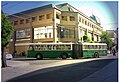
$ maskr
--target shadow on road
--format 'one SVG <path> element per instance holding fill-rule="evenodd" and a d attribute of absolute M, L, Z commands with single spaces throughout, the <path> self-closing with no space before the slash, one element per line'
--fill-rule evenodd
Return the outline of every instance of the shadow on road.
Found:
<path fill-rule="evenodd" d="M 6 82 L 75 82 L 79 81 L 84 78 L 97 71 L 101 69 L 108 64 L 115 60 L 116 59 L 105 59 L 103 60 L 95 60 L 87 62 L 73 64 L 60 66 L 48 68 L 43 69 L 34 71 L 20 76 L 12 79 Z M 112 69 L 115 70 L 117 69 Z"/>

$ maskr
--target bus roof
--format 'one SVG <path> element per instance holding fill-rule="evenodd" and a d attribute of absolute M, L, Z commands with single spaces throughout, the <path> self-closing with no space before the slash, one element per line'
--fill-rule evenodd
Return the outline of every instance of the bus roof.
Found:
<path fill-rule="evenodd" d="M 84 45 L 108 45 L 105 43 L 81 43 Z"/>
<path fill-rule="evenodd" d="M 23 46 L 36 45 L 61 45 L 59 44 L 63 45 L 72 44 L 77 44 L 79 43 L 18 43 L 14 45 L 17 46 Z M 108 45 L 105 43 L 80 43 L 83 45 Z"/>
<path fill-rule="evenodd" d="M 70 44 L 75 44 L 73 43 L 17 43 L 19 44 L 15 44 L 15 46 L 23 46 L 27 45 L 25 46 L 32 45 L 59 45 L 60 44 L 64 45 L 67 44 L 65 45 Z"/>

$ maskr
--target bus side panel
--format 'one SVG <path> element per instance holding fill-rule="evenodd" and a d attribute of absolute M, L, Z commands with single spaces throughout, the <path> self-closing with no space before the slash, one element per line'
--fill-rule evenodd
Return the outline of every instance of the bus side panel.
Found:
<path fill-rule="evenodd" d="M 61 53 L 57 51 L 53 50 L 49 51 L 51 50 L 47 51 L 42 51 L 42 54 L 44 58 L 58 58 Z"/>
<path fill-rule="evenodd" d="M 98 50 L 99 55 L 102 56 L 107 56 L 107 50 Z"/>
<path fill-rule="evenodd" d="M 49 50 L 47 51 L 41 51 L 41 53 L 44 59 L 45 58 L 56 58 L 60 57 L 62 53 L 65 53 L 69 56 L 67 57 L 71 57 L 72 53 L 72 51 L 70 50 L 50 50 L 52 51 Z"/>
<path fill-rule="evenodd" d="M 95 52 L 98 52 L 99 54 L 99 56 L 107 56 L 107 50 L 83 50 L 83 57 L 92 57 L 92 54 L 93 56 Z"/>
<path fill-rule="evenodd" d="M 36 54 L 40 53 L 43 57 L 44 58 L 56 58 L 61 57 L 59 56 L 63 53 L 65 53 L 69 56 L 67 57 L 71 57 L 72 53 L 72 51 L 70 50 L 59 50 L 61 51 L 55 50 L 51 50 L 39 51 L 29 50 L 28 53 L 28 57 L 35 58 Z"/>
<path fill-rule="evenodd" d="M 28 50 L 27 57 L 34 58 L 35 58 L 36 51 L 32 50 Z"/>
<path fill-rule="evenodd" d="M 92 57 L 92 55 L 93 55 L 95 51 L 91 50 L 83 50 L 83 57 Z"/>
<path fill-rule="evenodd" d="M 59 56 L 60 52 L 59 53 L 55 51 L 51 50 L 51 51 L 48 50 L 47 52 L 46 50 L 44 51 L 40 50 L 42 51 L 33 50 L 29 50 L 31 51 L 28 51 L 28 57 L 35 58 L 38 53 L 42 55 L 44 59 L 45 58 L 57 58 Z"/>

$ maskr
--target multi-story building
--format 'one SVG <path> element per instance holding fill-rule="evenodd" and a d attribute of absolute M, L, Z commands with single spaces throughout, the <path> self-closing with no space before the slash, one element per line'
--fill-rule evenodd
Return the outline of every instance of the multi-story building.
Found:
<path fill-rule="evenodd" d="M 51 4 L 49 5 L 44 6 L 28 10 L 18 13 L 15 14 L 10 16 L 10 21 L 13 23 L 15 31 L 15 36 L 14 41 L 11 41 L 10 48 L 10 53 L 12 53 L 14 51 L 13 44 L 23 43 L 38 42 L 44 43 L 53 42 L 57 43 L 60 42 L 72 42 L 74 43 L 79 42 L 83 42 L 82 36 L 86 34 L 91 37 L 92 40 L 97 41 L 99 42 L 100 40 L 101 31 L 103 30 L 103 27 L 101 27 L 99 22 L 97 21 L 95 16 L 93 15 L 90 17 L 87 16 L 74 7 L 67 3 L 63 3 L 65 4 L 55 5 L 55 6 Z M 18 46 L 20 47 L 15 47 L 15 49 L 17 52 L 17 54 L 19 54 L 24 51 L 25 51 L 25 53 L 28 48 L 28 46 Z"/>

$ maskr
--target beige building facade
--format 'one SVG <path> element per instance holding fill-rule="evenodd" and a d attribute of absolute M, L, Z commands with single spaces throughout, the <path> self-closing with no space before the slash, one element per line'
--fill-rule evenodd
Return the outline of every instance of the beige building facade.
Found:
<path fill-rule="evenodd" d="M 96 21 L 89 17 L 84 14 L 69 4 L 67 3 L 63 3 L 65 4 L 56 5 L 52 5 L 52 4 L 36 8 L 29 10 L 24 11 L 10 16 L 10 20 L 14 26 L 15 32 L 14 31 L 15 35 L 11 41 L 10 45 L 9 46 L 9 52 L 12 53 L 17 50 L 17 54 L 20 54 L 25 51 L 26 54 L 29 46 L 15 46 L 15 48 L 13 48 L 14 46 L 14 44 L 25 43 L 29 43 L 34 42 L 34 43 L 38 42 L 43 43 L 48 43 L 52 42 L 56 43 L 63 42 L 70 42 L 75 43 L 80 42 L 84 42 L 82 36 L 86 34 L 87 35 L 93 40 L 99 42 L 101 33 L 102 33 L 103 27 L 101 27 L 99 23 L 96 22 Z"/>

